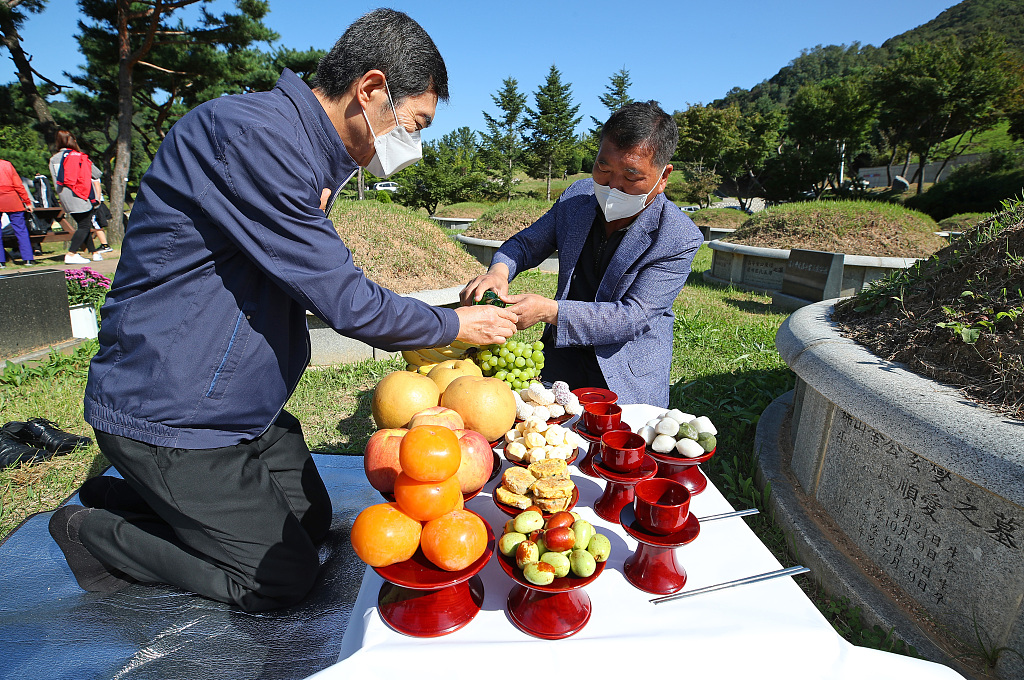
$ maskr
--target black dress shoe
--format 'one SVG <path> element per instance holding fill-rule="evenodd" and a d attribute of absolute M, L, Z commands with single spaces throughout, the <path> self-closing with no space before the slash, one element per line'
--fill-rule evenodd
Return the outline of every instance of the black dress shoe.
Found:
<path fill-rule="evenodd" d="M 35 462 L 46 460 L 53 455 L 49 452 L 30 446 L 5 431 L 0 431 L 0 468 L 4 468 L 9 466 L 26 462 Z"/>
<path fill-rule="evenodd" d="M 24 443 L 41 448 L 56 454 L 62 454 L 69 453 L 81 446 L 89 446 L 92 442 L 91 438 L 72 434 L 59 429 L 51 421 L 41 418 L 33 418 L 26 422 L 10 422 L 3 426 L 3 431 Z"/>

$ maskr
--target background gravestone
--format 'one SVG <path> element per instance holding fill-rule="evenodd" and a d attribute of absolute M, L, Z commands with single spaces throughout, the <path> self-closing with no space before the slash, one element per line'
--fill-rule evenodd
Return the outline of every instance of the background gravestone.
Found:
<path fill-rule="evenodd" d="M 46 346 L 59 344 L 71 339 L 72 335 L 66 283 L 63 272 L 58 270 L 41 270 L 0 275 L 0 358 L 15 357 Z"/>

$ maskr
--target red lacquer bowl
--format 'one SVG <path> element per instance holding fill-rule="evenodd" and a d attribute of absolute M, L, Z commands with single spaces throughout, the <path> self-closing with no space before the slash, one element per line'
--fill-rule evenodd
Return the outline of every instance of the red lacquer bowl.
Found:
<path fill-rule="evenodd" d="M 589 620 L 592 609 L 590 598 L 582 588 L 603 573 L 606 562 L 599 562 L 593 575 L 585 578 L 570 576 L 555 579 L 550 585 L 542 586 L 530 583 L 516 566 L 513 558 L 502 556 L 499 551 L 498 558 L 500 566 L 516 584 L 509 593 L 507 600 L 508 614 L 514 625 L 524 632 L 538 638 L 551 640 L 566 638 L 582 630 Z"/>
<path fill-rule="evenodd" d="M 510 516 L 514 517 L 525 510 L 506 505 L 498 501 L 496 495 L 492 495 L 495 504 L 501 511 Z M 579 492 L 578 487 L 574 487 L 569 505 L 566 509 L 566 511 L 571 511 L 576 505 L 579 499 Z M 555 513 L 542 512 L 543 517 L 548 518 L 550 517 Z"/>
<path fill-rule="evenodd" d="M 396 631 L 414 637 L 435 637 L 451 633 L 467 625 L 480 610 L 484 597 L 483 583 L 478 574 L 490 558 L 494 547 L 494 535 L 488 523 L 480 518 L 486 529 L 488 541 L 484 553 L 465 569 L 452 572 L 441 569 L 429 561 L 419 548 L 411 559 L 387 567 L 373 568 L 385 581 L 378 594 L 378 610 L 383 620 Z"/>

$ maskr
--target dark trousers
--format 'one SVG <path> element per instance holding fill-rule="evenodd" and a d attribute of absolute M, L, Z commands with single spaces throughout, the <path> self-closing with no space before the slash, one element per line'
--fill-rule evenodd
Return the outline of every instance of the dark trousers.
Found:
<path fill-rule="evenodd" d="M 74 213 L 71 216 L 76 222 L 77 227 L 71 239 L 67 250 L 72 253 L 80 251 L 84 244 L 90 253 L 96 250 L 92 237 L 91 231 L 94 227 L 93 226 L 92 218 L 95 212 L 95 208 L 86 212 Z"/>
<path fill-rule="evenodd" d="M 302 600 L 312 587 L 319 567 L 317 544 L 326 536 L 332 517 L 331 500 L 306 445 L 297 419 L 283 411 L 273 426 L 257 440 L 223 448 L 195 450 L 160 447 L 96 431 L 99 448 L 127 481 L 123 493 L 109 495 L 104 509 L 93 510 L 80 527 L 80 540 L 98 560 L 142 582 L 171 584 L 218 601 L 234 604 L 247 611 L 261 611 L 290 605 Z"/>
<path fill-rule="evenodd" d="M 33 250 L 26 223 L 26 212 L 23 211 L 19 212 L 12 212 L 6 213 L 10 221 L 11 226 L 16 238 L 22 260 L 27 262 L 34 260 Z M 4 248 L 0 245 L 0 263 L 6 262 L 6 254 Z"/>

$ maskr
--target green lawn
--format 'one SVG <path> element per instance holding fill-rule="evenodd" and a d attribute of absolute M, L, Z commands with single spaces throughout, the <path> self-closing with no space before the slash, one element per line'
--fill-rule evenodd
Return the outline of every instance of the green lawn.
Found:
<path fill-rule="evenodd" d="M 711 418 L 719 428 L 718 453 L 702 468 L 736 507 L 758 507 L 764 512 L 746 521 L 786 566 L 792 564 L 784 536 L 771 522 L 764 492 L 755 485 L 756 457 L 753 448 L 754 429 L 761 412 L 774 398 L 793 388 L 793 376 L 775 350 L 773 337 L 786 316 L 772 311 L 768 296 L 705 284 L 700 273 L 710 267 L 710 251 L 702 246 L 694 262 L 694 271 L 675 304 L 675 343 L 671 377 L 671 406 Z M 400 358 L 307 370 L 286 408 L 301 420 L 311 450 L 360 456 L 366 440 L 374 430 L 368 403 L 375 383 L 386 373 L 405 367 Z M 54 356 L 46 365 L 28 370 L 9 366 L 0 382 L 0 406 L 8 421 L 42 415 L 77 433 L 90 433 L 81 415 L 87 363 L 97 346 L 90 342 L 72 357 Z M 0 538 L 7 535 L 29 514 L 54 509 L 88 477 L 99 473 L 107 464 L 94 445 L 81 452 L 36 465 L 0 470 Z M 809 577 L 798 580 L 833 625 L 852 642 L 902 652 L 902 643 L 885 631 L 864 628 L 857 611 L 824 596 Z M 554 295 L 556 276 L 527 271 L 513 282 L 512 291 Z M 523 339 L 539 337 L 539 326 L 522 332 Z"/>

